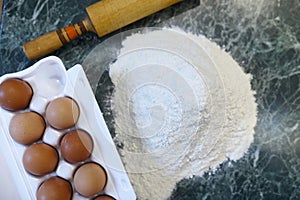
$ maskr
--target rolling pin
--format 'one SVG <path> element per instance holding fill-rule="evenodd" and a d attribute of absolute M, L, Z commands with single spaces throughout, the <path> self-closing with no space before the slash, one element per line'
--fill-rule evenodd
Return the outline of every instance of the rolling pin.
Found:
<path fill-rule="evenodd" d="M 23 49 L 27 57 L 32 60 L 42 57 L 58 49 L 67 43 L 88 31 L 95 32 L 100 37 L 101 37 L 145 17 L 179 2 L 183 0 L 102 0 L 92 5 L 91 5 L 86 8 L 87 17 L 82 21 L 76 24 L 46 34 L 36 38 L 24 44 Z"/>

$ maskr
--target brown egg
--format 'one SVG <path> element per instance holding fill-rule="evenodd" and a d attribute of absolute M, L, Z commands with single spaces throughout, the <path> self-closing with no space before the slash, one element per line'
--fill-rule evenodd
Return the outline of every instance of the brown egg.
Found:
<path fill-rule="evenodd" d="M 28 107 L 32 97 L 33 93 L 32 89 L 28 83 L 22 80 L 18 79 L 7 79 L 0 84 L 0 106 L 5 109 L 11 111 L 16 111 L 24 109 Z"/>
<path fill-rule="evenodd" d="M 43 182 L 38 189 L 37 194 L 37 200 L 71 200 L 72 196 L 72 188 L 70 183 L 66 180 L 59 177 L 51 177 Z"/>
<path fill-rule="evenodd" d="M 74 176 L 74 186 L 77 192 L 82 195 L 88 197 L 94 196 L 104 190 L 105 187 L 107 182 L 107 176 L 106 172 L 103 167 L 96 163 L 86 163 L 78 168 L 75 173 Z"/>
<path fill-rule="evenodd" d="M 34 112 L 23 112 L 25 113 L 20 113 L 15 115 L 11 120 L 9 126 L 9 132 L 12 138 L 17 142 L 21 144 L 29 144 L 34 142 L 40 139 L 42 136 L 44 132 L 46 124 L 42 116 Z"/>
<path fill-rule="evenodd" d="M 79 107 L 77 103 L 72 99 L 68 97 L 62 97 L 54 100 L 49 103 L 46 109 L 46 118 L 50 125 L 55 128 L 58 129 L 65 129 L 69 128 L 73 126 L 77 123 L 79 116 Z"/>
<path fill-rule="evenodd" d="M 93 200 L 116 200 L 116 199 L 110 196 L 106 195 L 101 195 L 97 197 Z"/>
<path fill-rule="evenodd" d="M 23 164 L 26 170 L 31 174 L 39 176 L 47 174 L 54 171 L 58 163 L 58 159 L 59 157 L 57 152 L 55 148 L 47 144 L 43 143 L 36 143 L 38 144 L 33 144 L 26 149 L 23 155 Z"/>
<path fill-rule="evenodd" d="M 71 163 L 75 163 L 83 161 L 90 157 L 91 154 L 93 149 L 93 141 L 90 135 L 84 131 L 82 130 L 74 130 L 65 134 L 62 139 L 60 144 L 61 146 L 61 151 L 63 158 L 67 161 Z"/>

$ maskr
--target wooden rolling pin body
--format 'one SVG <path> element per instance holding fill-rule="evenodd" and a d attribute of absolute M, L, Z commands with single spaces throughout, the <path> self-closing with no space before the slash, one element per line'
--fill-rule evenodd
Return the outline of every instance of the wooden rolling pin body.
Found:
<path fill-rule="evenodd" d="M 161 10 L 181 1 L 183 0 L 102 0 L 86 8 L 87 17 L 83 21 L 65 28 L 46 34 L 24 44 L 23 48 L 26 55 L 31 60 L 39 58 L 48 54 L 56 50 L 77 37 L 88 31 L 93 31 L 100 37 L 112 32 L 127 25 Z"/>

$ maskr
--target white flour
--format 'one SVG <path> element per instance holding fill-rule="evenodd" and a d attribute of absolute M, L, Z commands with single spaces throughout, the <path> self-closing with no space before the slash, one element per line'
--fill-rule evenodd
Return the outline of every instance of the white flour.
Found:
<path fill-rule="evenodd" d="M 135 34 L 125 39 L 119 58 L 110 68 L 110 76 L 115 86 L 115 92 L 112 99 L 116 128 L 116 142 L 125 144 L 123 148 L 119 150 L 131 181 L 139 199 L 159 200 L 168 198 L 177 182 L 192 175 L 201 175 L 210 168 L 214 169 L 228 158 L 236 160 L 242 157 L 253 140 L 254 131 L 253 129 L 256 123 L 256 105 L 254 95 L 250 85 L 251 76 L 244 73 L 240 66 L 226 53 L 203 36 L 197 36 L 180 31 L 168 29 L 164 29 L 141 34 Z"/>

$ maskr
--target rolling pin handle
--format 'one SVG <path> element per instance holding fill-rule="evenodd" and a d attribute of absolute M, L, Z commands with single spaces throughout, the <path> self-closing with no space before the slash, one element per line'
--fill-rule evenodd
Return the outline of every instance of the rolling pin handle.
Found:
<path fill-rule="evenodd" d="M 23 45 L 23 49 L 27 57 L 31 60 L 32 60 L 45 56 L 50 53 L 58 49 L 67 43 L 75 39 L 79 36 L 88 31 L 93 31 L 93 27 L 91 25 L 88 18 L 87 18 L 83 20 L 83 21 L 65 28 L 51 32 L 36 38 L 28 42 Z"/>
<path fill-rule="evenodd" d="M 87 7 L 86 10 L 88 17 L 80 23 L 46 34 L 24 44 L 23 48 L 26 55 L 30 60 L 33 60 L 44 56 L 56 50 L 77 37 L 87 31 L 93 31 L 100 37 L 110 33 L 145 17 L 184 0 L 102 0 Z"/>

